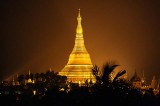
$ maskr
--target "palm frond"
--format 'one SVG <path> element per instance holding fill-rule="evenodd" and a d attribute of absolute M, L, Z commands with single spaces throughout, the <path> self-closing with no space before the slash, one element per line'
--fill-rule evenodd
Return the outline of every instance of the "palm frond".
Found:
<path fill-rule="evenodd" d="M 106 63 L 103 67 L 103 75 L 110 75 L 117 66 L 118 66 L 120 65 L 115 65 L 110 63 Z"/>
<path fill-rule="evenodd" d="M 94 76 L 98 76 L 99 74 L 99 67 L 96 65 L 94 65 L 92 69 L 92 72 Z"/>
<path fill-rule="evenodd" d="M 113 80 L 113 83 L 115 81 L 120 77 L 126 73 L 126 70 L 121 70 L 123 71 L 119 71 L 116 75 Z"/>

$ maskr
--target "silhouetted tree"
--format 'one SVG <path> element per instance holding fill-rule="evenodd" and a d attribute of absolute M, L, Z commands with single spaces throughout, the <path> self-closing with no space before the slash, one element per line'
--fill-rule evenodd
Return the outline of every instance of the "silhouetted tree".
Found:
<path fill-rule="evenodd" d="M 105 84 L 105 86 L 109 84 L 111 81 L 110 76 L 111 74 L 117 66 L 118 66 L 120 65 L 109 63 L 110 62 L 106 63 L 103 67 L 102 74 L 102 81 L 104 86 Z"/>
<path fill-rule="evenodd" d="M 110 79 L 111 75 L 112 71 L 113 72 L 115 68 L 119 66 L 119 65 L 109 62 L 108 61 L 105 65 L 104 63 L 102 70 L 100 70 L 100 69 L 96 64 L 92 69 L 93 75 L 94 75 L 96 79 L 96 83 L 103 84 L 101 85 L 108 86 L 111 82 L 111 77 Z M 120 70 L 113 79 L 113 83 L 114 82 L 120 77 L 126 73 L 126 71 L 124 70 L 120 71 L 122 70 Z"/>
<path fill-rule="evenodd" d="M 92 67 L 92 72 L 96 79 L 96 83 L 99 84 L 101 84 L 102 80 L 101 78 L 102 74 L 99 67 L 96 65 L 94 65 L 93 69 Z"/>
<path fill-rule="evenodd" d="M 123 76 L 126 72 L 126 70 L 122 70 L 120 71 L 116 74 L 116 75 L 113 80 L 113 84 L 116 80 L 118 80 L 119 77 Z"/>
<path fill-rule="evenodd" d="M 17 79 L 20 84 L 24 84 L 23 83 L 25 80 L 25 75 L 21 74 L 22 75 L 18 76 L 18 79 Z"/>

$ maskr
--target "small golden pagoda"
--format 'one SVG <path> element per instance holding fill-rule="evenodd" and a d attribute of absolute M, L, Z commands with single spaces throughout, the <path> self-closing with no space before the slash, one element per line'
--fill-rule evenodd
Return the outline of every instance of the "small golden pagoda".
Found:
<path fill-rule="evenodd" d="M 94 84 L 95 80 L 95 79 L 92 73 L 92 68 L 93 66 L 91 61 L 90 56 L 86 49 L 84 44 L 83 31 L 81 23 L 82 17 L 81 19 L 80 12 L 80 8 L 79 11 L 77 19 L 78 23 L 77 27 L 76 32 L 75 44 L 73 49 L 69 57 L 68 63 L 67 64 L 59 73 L 59 75 L 66 76 L 67 76 L 67 80 L 70 82 L 76 83 L 83 84 L 87 81 L 90 82 L 91 80 Z"/>

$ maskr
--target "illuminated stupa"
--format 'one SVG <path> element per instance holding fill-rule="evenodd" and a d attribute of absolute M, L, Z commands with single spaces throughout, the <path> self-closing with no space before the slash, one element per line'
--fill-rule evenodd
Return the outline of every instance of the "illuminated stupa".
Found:
<path fill-rule="evenodd" d="M 80 12 L 80 8 L 79 11 L 77 19 L 78 23 L 77 27 L 76 32 L 75 44 L 73 49 L 69 57 L 68 63 L 67 64 L 59 73 L 59 75 L 66 76 L 67 76 L 67 81 L 71 82 L 76 83 L 84 84 L 86 81 L 90 82 L 91 80 L 94 84 L 95 80 L 95 79 L 92 73 L 92 68 L 93 66 L 91 61 L 90 56 L 86 49 L 84 44 L 83 31 L 81 23 L 82 17 L 81 19 Z"/>

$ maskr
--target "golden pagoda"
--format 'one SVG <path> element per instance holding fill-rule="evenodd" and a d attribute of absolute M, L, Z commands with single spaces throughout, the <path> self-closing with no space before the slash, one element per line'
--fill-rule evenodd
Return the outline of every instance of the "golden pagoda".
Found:
<path fill-rule="evenodd" d="M 93 66 L 91 61 L 90 56 L 86 49 L 84 44 L 83 31 L 81 23 L 82 17 L 81 19 L 80 12 L 80 8 L 79 11 L 77 19 L 78 23 L 77 27 L 76 32 L 75 44 L 73 49 L 69 57 L 68 63 L 67 64 L 59 73 L 59 75 L 66 76 L 67 76 L 67 81 L 75 83 L 83 84 L 87 81 L 90 82 L 91 80 L 94 84 L 95 80 L 95 79 L 92 73 L 92 68 Z"/>

